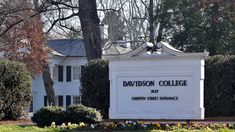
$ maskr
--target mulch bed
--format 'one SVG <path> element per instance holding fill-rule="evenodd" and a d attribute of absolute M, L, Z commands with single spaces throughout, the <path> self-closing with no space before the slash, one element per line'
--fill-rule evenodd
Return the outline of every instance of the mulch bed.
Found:
<path fill-rule="evenodd" d="M 31 120 L 27 119 L 22 119 L 18 120 L 4 120 L 0 121 L 0 125 L 33 125 L 33 122 Z"/>
<path fill-rule="evenodd" d="M 204 120 L 206 121 L 235 121 L 235 117 L 209 117 Z"/>

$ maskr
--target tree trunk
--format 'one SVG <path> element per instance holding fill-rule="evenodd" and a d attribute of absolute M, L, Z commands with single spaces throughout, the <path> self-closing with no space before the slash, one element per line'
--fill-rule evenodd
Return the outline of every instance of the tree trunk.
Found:
<path fill-rule="evenodd" d="M 156 39 L 157 43 L 161 41 L 162 39 L 163 28 L 164 28 L 162 23 L 160 22 L 158 33 L 157 40 Z"/>
<path fill-rule="evenodd" d="M 57 102 L 54 89 L 53 87 L 53 83 L 54 84 L 52 79 L 51 76 L 50 68 L 48 62 L 45 63 L 47 64 L 44 64 L 42 76 L 43 80 L 46 93 L 47 97 L 48 105 L 56 106 L 57 104 Z M 35 10 L 39 12 L 40 10 L 39 4 L 39 0 L 33 0 L 33 3 Z M 38 17 L 38 20 L 42 20 L 41 19 L 40 15 L 35 16 Z"/>
<path fill-rule="evenodd" d="M 149 5 L 149 24 L 150 28 L 149 26 L 150 34 L 150 42 L 154 44 L 154 23 L 153 8 L 153 0 L 150 0 Z"/>
<path fill-rule="evenodd" d="M 45 64 L 44 68 L 43 75 L 42 74 L 45 89 L 47 97 L 48 105 L 56 106 L 57 104 L 56 98 L 53 86 L 53 81 L 51 77 L 50 69 L 49 64 Z"/>
<path fill-rule="evenodd" d="M 100 21 L 98 17 L 97 11 L 96 0 L 79 0 L 79 15 L 81 26 L 82 31 L 85 45 L 87 59 L 90 60 L 94 59 L 101 58 L 102 54 L 101 43 L 101 36 L 99 24 Z"/>

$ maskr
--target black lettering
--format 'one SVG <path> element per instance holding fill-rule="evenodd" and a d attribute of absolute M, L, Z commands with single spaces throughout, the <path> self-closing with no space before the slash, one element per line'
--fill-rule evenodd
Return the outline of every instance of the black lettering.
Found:
<path fill-rule="evenodd" d="M 155 90 L 151 90 L 151 93 L 158 93 L 160 91 L 157 89 Z"/>
<path fill-rule="evenodd" d="M 135 82 L 136 81 L 131 82 L 133 81 L 128 81 L 128 86 L 134 86 Z"/>
<path fill-rule="evenodd" d="M 164 97 L 159 97 L 160 100 L 178 100 L 178 96 L 169 97 L 167 96 L 162 96 Z"/>
<path fill-rule="evenodd" d="M 169 81 L 165 81 L 163 82 L 164 86 L 169 86 Z"/>
<path fill-rule="evenodd" d="M 147 100 L 158 100 L 158 97 L 156 96 L 154 97 L 147 97 Z"/>
<path fill-rule="evenodd" d="M 146 97 L 133 97 L 130 99 L 135 100 L 146 100 Z"/>
<path fill-rule="evenodd" d="M 144 81 L 123 81 L 123 87 L 131 87 L 136 86 L 137 87 L 146 86 L 150 87 L 148 86 L 154 86 L 154 81 L 148 81 L 142 80 Z"/>
<path fill-rule="evenodd" d="M 149 86 L 154 86 L 154 81 L 149 81 Z"/>
<path fill-rule="evenodd" d="M 159 82 L 159 86 L 187 86 L 187 80 L 163 80 L 165 81 L 162 80 L 160 81 Z"/>
<path fill-rule="evenodd" d="M 137 87 L 138 86 L 142 86 L 142 82 L 141 81 L 137 81 L 138 83 Z"/>
<path fill-rule="evenodd" d="M 179 86 L 180 81 L 178 80 L 175 81 L 175 86 Z"/>
<path fill-rule="evenodd" d="M 123 87 L 128 86 L 128 83 L 125 81 L 123 81 Z"/>
<path fill-rule="evenodd" d="M 187 80 L 184 80 L 183 82 L 183 86 L 187 86 Z"/>

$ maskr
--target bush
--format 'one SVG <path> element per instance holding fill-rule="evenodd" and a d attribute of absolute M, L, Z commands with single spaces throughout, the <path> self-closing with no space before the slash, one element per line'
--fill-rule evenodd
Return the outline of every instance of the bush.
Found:
<path fill-rule="evenodd" d="M 206 60 L 205 71 L 205 109 L 206 115 L 207 117 L 212 116 L 235 116 L 235 56 L 212 56 L 214 57 L 210 57 Z"/>
<path fill-rule="evenodd" d="M 67 117 L 66 121 L 68 122 L 75 123 L 79 124 L 79 122 L 82 122 L 90 124 L 93 123 L 100 122 L 102 119 L 101 113 L 94 108 L 84 106 L 84 105 L 79 104 L 77 105 L 72 105 L 67 108 L 66 113 L 66 119 Z"/>
<path fill-rule="evenodd" d="M 22 116 L 23 112 L 29 107 L 31 100 L 31 77 L 24 64 L 19 62 L 6 60 L 0 60 L 0 99 L 1 103 L 0 110 L 0 116 L 4 115 L 4 119 L 16 119 L 21 116 Z"/>
<path fill-rule="evenodd" d="M 2 120 L 3 119 L 5 114 L 1 111 L 3 107 L 3 102 L 4 101 L 0 100 L 0 120 Z"/>
<path fill-rule="evenodd" d="M 95 108 L 101 111 L 101 114 L 105 117 L 103 118 L 108 118 L 109 102 L 109 94 L 110 96 L 109 90 L 110 92 L 109 85 L 109 76 L 108 61 L 99 59 L 95 60 L 89 61 L 87 65 L 82 69 L 81 84 L 82 104 L 86 105 L 87 106 Z"/>
<path fill-rule="evenodd" d="M 32 120 L 35 123 L 39 126 L 42 127 L 46 126 L 50 126 L 52 122 L 55 122 L 56 125 L 60 125 L 63 123 L 68 123 L 68 122 L 80 124 L 78 123 L 81 122 L 87 123 L 89 124 L 98 122 L 102 120 L 102 117 L 99 111 L 98 111 L 94 108 L 84 106 L 80 104 L 76 105 L 72 105 L 68 107 L 66 111 L 64 111 L 63 107 L 54 106 L 50 106 L 44 107 L 39 110 L 33 115 Z"/>
<path fill-rule="evenodd" d="M 54 122 L 58 125 L 60 125 L 65 121 L 64 118 L 65 118 L 64 111 L 63 107 L 53 106 L 46 106 L 48 107 L 44 107 L 39 110 L 35 113 L 34 114 L 32 118 L 32 121 L 38 125 L 38 126 L 42 127 L 46 126 L 50 126 L 52 122 Z"/>

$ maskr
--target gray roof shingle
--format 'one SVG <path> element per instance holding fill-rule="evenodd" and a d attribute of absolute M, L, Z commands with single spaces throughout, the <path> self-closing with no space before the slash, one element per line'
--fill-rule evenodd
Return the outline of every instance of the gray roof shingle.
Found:
<path fill-rule="evenodd" d="M 55 39 L 53 40 L 49 40 L 48 43 L 48 47 L 57 52 L 65 56 L 78 57 L 86 57 L 86 55 L 84 43 L 82 39 Z"/>

